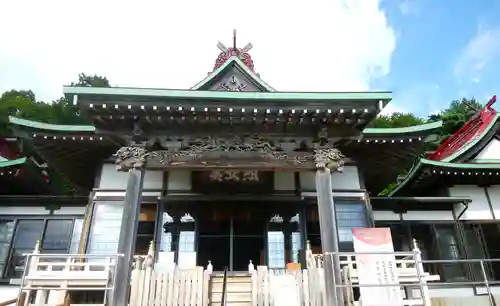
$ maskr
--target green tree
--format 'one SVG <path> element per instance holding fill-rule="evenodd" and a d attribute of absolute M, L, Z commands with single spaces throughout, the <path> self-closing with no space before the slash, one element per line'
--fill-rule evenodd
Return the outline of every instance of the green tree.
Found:
<path fill-rule="evenodd" d="M 411 126 L 418 125 L 425 123 L 425 120 L 414 115 L 410 113 L 403 113 L 397 112 L 389 115 L 384 115 L 378 116 L 374 122 L 373 127 L 378 128 L 392 128 L 407 127 Z"/>
<path fill-rule="evenodd" d="M 40 101 L 36 101 L 36 95 L 30 90 L 11 90 L 3 93 L 0 97 L 0 136 L 6 136 L 11 134 L 8 128 L 8 116 L 15 116 L 25 119 L 55 124 L 88 124 L 88 121 L 82 116 L 77 108 L 64 97 L 59 98 L 51 103 L 45 103 Z M 109 80 L 105 77 L 95 75 L 91 76 L 81 73 L 78 77 L 78 82 L 71 82 L 71 86 L 98 87 L 109 87 Z"/>
<path fill-rule="evenodd" d="M 438 114 L 429 116 L 430 120 L 443 120 L 443 127 L 441 133 L 443 137 L 447 137 L 453 134 L 465 124 L 475 114 L 481 109 L 484 108 L 482 104 L 478 102 L 473 98 L 471 99 L 463 98 L 460 100 L 455 100 L 450 103 L 449 107 L 443 110 Z"/>
<path fill-rule="evenodd" d="M 0 136 L 6 136 L 10 135 L 10 131 L 8 128 L 8 116 L 14 116 L 32 120 L 38 120 L 46 122 L 49 122 L 53 120 L 51 111 L 50 110 L 50 105 L 40 102 L 35 102 L 35 97 L 32 91 L 22 91 L 12 90 L 3 93 L 0 97 Z"/>
<path fill-rule="evenodd" d="M 105 77 L 99 76 L 95 74 L 93 76 L 87 75 L 84 73 L 80 73 L 78 77 L 78 82 L 72 82 L 70 86 L 87 87 L 110 87 L 110 85 L 109 80 Z"/>

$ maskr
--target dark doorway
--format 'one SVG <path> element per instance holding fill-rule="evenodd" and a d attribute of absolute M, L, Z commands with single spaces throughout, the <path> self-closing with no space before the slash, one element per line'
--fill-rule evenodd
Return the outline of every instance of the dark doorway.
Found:
<path fill-rule="evenodd" d="M 214 271 L 223 271 L 225 267 L 229 267 L 230 249 L 230 239 L 231 223 L 230 218 L 219 218 L 212 216 L 209 214 L 200 214 L 197 221 L 198 223 L 199 236 L 198 245 L 198 252 L 197 257 L 198 265 L 206 267 L 209 260 L 212 263 Z"/>
<path fill-rule="evenodd" d="M 232 271 L 247 271 L 250 260 L 256 266 L 265 264 L 265 217 L 253 215 L 252 218 L 242 218 L 237 215 L 233 215 L 233 232 Z"/>

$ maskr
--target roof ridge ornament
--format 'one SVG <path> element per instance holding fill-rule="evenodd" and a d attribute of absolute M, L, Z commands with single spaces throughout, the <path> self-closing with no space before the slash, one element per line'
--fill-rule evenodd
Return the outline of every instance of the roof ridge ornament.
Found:
<path fill-rule="evenodd" d="M 243 48 L 237 48 L 237 34 L 236 30 L 233 30 L 233 43 L 232 47 L 226 47 L 220 40 L 217 44 L 218 49 L 222 51 L 221 52 L 216 60 L 215 66 L 214 67 L 214 71 L 220 67 L 228 60 L 233 56 L 237 57 L 244 62 L 247 67 L 254 72 L 253 60 L 248 52 L 254 47 L 251 43 L 247 43 Z"/>

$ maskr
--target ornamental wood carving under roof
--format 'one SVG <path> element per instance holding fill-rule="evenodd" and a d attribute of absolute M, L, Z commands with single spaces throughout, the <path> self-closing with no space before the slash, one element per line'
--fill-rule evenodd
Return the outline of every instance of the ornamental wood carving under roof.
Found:
<path fill-rule="evenodd" d="M 144 147 L 135 146 L 123 147 L 118 150 L 114 156 L 119 170 L 144 167 L 147 163 L 148 167 L 174 167 L 215 168 L 297 168 L 326 168 L 341 171 L 344 164 L 344 156 L 338 149 L 330 147 L 323 147 L 315 149 L 305 149 L 301 151 L 287 151 L 270 141 L 258 136 L 246 137 L 235 136 L 231 138 L 207 137 L 200 138 L 181 148 L 171 148 L 164 150 L 149 150 Z"/>

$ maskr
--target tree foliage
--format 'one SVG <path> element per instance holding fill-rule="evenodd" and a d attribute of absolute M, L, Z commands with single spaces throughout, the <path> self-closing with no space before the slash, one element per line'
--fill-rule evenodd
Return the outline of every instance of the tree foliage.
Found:
<path fill-rule="evenodd" d="M 444 136 L 448 136 L 453 134 L 459 129 L 475 114 L 481 109 L 483 108 L 483 105 L 475 100 L 474 98 L 470 99 L 463 98 L 460 100 L 455 100 L 450 103 L 449 107 L 443 110 L 437 114 L 429 116 L 430 120 L 443 120 L 443 127 L 440 133 Z"/>
<path fill-rule="evenodd" d="M 423 124 L 426 120 L 419 118 L 414 115 L 410 113 L 402 113 L 396 112 L 398 113 L 393 113 L 389 115 L 384 115 L 378 116 L 374 122 L 374 126 L 372 127 L 379 128 L 396 128 L 405 127 Z"/>
<path fill-rule="evenodd" d="M 78 82 L 71 83 L 70 87 L 71 86 L 86 87 L 110 87 L 110 83 L 108 79 L 105 77 L 94 74 L 93 76 L 87 75 L 84 73 L 80 73 L 78 77 Z"/>
<path fill-rule="evenodd" d="M 62 97 L 49 103 L 37 101 L 34 93 L 30 90 L 11 90 L 3 93 L 0 97 L 0 135 L 5 136 L 10 134 L 8 127 L 8 116 L 15 116 L 25 119 L 54 124 L 89 124 L 83 116 L 81 116 L 78 109 L 64 97 Z M 83 73 L 79 74 L 77 82 L 72 82 L 70 86 L 91 87 L 110 87 L 109 80 L 105 77 L 96 75 L 90 76 Z"/>

